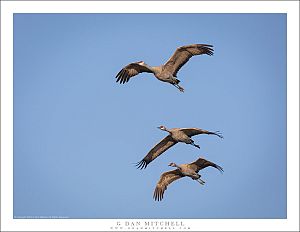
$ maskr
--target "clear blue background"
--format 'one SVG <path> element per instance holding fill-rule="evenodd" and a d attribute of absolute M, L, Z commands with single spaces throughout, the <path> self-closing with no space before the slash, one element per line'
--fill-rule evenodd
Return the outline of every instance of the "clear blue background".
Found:
<path fill-rule="evenodd" d="M 57 216 L 73 218 L 286 218 L 286 33 L 286 14 L 14 14 L 14 216 Z M 158 81 L 150 74 L 141 74 L 123 86 L 115 82 L 115 76 L 123 66 L 131 62 L 143 60 L 150 65 L 160 65 L 168 59 L 177 47 L 195 43 L 214 44 L 215 56 L 194 56 L 177 74 L 186 92 L 181 93 L 171 85 Z M 136 169 L 132 163 L 140 161 L 154 145 L 167 134 L 157 129 L 160 124 L 169 127 L 197 127 L 213 131 L 220 130 L 226 138 L 222 140 L 215 136 L 200 135 L 193 138 L 201 146 L 200 150 L 186 144 L 178 144 L 166 152 L 142 171 Z M 223 175 L 213 168 L 208 168 L 200 172 L 206 183 L 203 187 L 187 177 L 168 186 L 163 202 L 156 202 L 151 198 L 160 174 L 173 168 L 167 166 L 169 162 L 190 163 L 200 156 L 219 164 L 225 171 Z"/>

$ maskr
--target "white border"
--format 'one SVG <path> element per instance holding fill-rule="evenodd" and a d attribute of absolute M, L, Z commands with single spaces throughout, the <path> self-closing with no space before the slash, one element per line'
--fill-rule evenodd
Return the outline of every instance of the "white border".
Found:
<path fill-rule="evenodd" d="M 111 226 L 115 226 L 117 221 L 123 223 L 136 220 L 92 219 L 13 219 L 13 177 L 12 173 L 13 161 L 12 157 L 13 151 L 13 75 L 13 13 L 287 13 L 287 19 L 288 25 L 287 30 L 288 40 L 287 53 L 288 57 L 287 104 L 288 113 L 287 117 L 288 149 L 288 178 L 287 182 L 288 190 L 288 219 L 261 219 L 257 220 L 251 219 L 196 219 L 180 220 L 190 227 L 190 231 L 224 231 L 228 230 L 233 231 L 262 231 L 266 230 L 273 231 L 295 231 L 299 229 L 299 103 L 299 1 L 264 1 L 248 2 L 224 1 L 198 2 L 194 1 L 188 2 L 171 1 L 163 2 L 127 2 L 123 1 L 117 2 L 95 2 L 47 1 L 41 2 L 33 1 L 29 2 L 19 1 L 1 1 L 1 8 L 1 79 L 1 159 L 1 219 L 2 223 L 1 229 L 5 231 L 62 231 L 66 230 L 75 231 L 109 231 Z M 141 221 L 159 221 L 157 220 L 137 220 Z"/>

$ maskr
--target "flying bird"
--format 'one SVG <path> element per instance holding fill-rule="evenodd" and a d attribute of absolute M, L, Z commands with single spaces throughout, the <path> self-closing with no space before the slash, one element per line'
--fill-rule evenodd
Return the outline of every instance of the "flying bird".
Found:
<path fill-rule="evenodd" d="M 164 126 L 161 126 L 157 128 L 159 129 L 168 132 L 169 134 L 151 149 L 149 152 L 140 162 L 136 163 L 137 168 L 138 168 L 142 169 L 147 167 L 150 162 L 151 162 L 160 155 L 168 149 L 174 145 L 179 142 L 190 144 L 200 149 L 199 145 L 195 144 L 191 137 L 196 135 L 201 134 L 215 135 L 221 138 L 223 138 L 222 134 L 219 131 L 213 132 L 197 128 L 178 128 L 168 129 Z"/>
<path fill-rule="evenodd" d="M 200 178 L 201 176 L 198 172 L 203 169 L 210 166 L 215 168 L 219 170 L 222 174 L 223 168 L 214 163 L 209 161 L 202 158 L 199 158 L 194 162 L 187 164 L 178 165 L 174 163 L 170 163 L 169 166 L 176 167 L 177 169 L 171 171 L 165 172 L 161 175 L 159 180 L 154 191 L 153 197 L 155 201 L 160 201 L 163 199 L 164 193 L 167 188 L 167 186 L 176 180 L 186 176 L 189 177 L 198 182 L 202 185 L 204 185 L 205 181 L 204 181 Z"/>
<path fill-rule="evenodd" d="M 182 92 L 184 92 L 184 88 L 179 85 L 180 80 L 177 79 L 177 74 L 181 67 L 188 62 L 189 59 L 193 56 L 205 54 L 210 56 L 214 54 L 213 53 L 212 45 L 202 44 L 194 44 L 185 46 L 178 47 L 174 53 L 169 59 L 166 63 L 160 66 L 151 66 L 147 65 L 144 61 L 134 62 L 136 63 L 131 63 L 124 67 L 116 76 L 117 80 L 115 81 L 123 84 L 129 81 L 133 77 L 141 73 L 145 72 L 149 73 L 153 73 L 158 80 L 172 84 Z"/>

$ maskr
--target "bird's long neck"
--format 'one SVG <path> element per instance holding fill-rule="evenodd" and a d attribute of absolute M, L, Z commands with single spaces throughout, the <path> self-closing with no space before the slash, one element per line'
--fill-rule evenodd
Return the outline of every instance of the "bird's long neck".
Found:
<path fill-rule="evenodd" d="M 154 66 L 152 67 L 148 65 L 145 66 L 152 71 L 154 73 L 159 73 L 161 69 L 160 70 L 160 66 Z"/>
<path fill-rule="evenodd" d="M 171 134 L 171 131 L 166 128 L 165 127 L 165 131 Z"/>
<path fill-rule="evenodd" d="M 174 163 L 175 167 L 179 169 L 180 171 L 181 169 L 181 167 Z"/>

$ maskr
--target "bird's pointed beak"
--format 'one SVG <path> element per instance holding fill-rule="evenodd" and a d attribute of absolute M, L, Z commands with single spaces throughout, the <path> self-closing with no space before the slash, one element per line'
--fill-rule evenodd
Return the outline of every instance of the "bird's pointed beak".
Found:
<path fill-rule="evenodd" d="M 156 128 L 160 129 L 162 128 L 158 127 Z"/>

